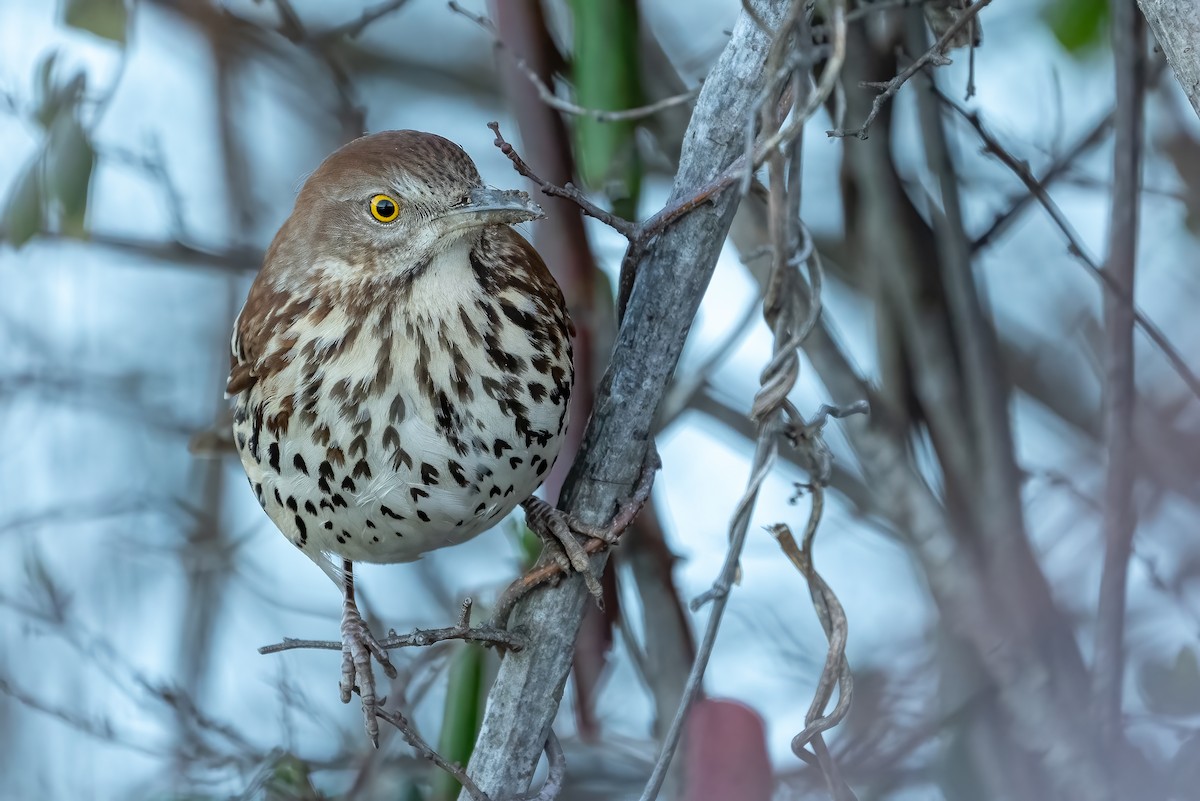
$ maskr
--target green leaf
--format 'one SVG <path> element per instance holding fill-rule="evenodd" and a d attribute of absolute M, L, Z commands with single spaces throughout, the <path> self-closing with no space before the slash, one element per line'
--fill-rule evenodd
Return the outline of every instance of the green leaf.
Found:
<path fill-rule="evenodd" d="M 1200 714 L 1200 669 L 1195 652 L 1186 646 L 1180 649 L 1173 665 L 1146 662 L 1141 665 L 1138 678 L 1141 695 L 1148 709 L 1156 714 L 1176 716 L 1187 716 Z"/>
<path fill-rule="evenodd" d="M 320 801 L 323 797 L 312 784 L 309 765 L 301 759 L 289 753 L 281 753 L 270 768 L 263 783 L 263 801 Z"/>
<path fill-rule="evenodd" d="M 20 248 L 42 229 L 43 213 L 40 160 L 35 159 L 28 164 L 18 180 L 14 184 L 6 202 L 3 217 L 4 236 L 14 247 Z"/>
<path fill-rule="evenodd" d="M 62 228 L 64 233 L 73 236 L 81 236 L 85 230 L 83 225 L 91 179 L 95 163 L 95 151 L 79 120 L 71 113 L 61 113 L 52 124 L 46 152 L 46 166 L 47 194 L 58 202 L 62 212 Z"/>
<path fill-rule="evenodd" d="M 1109 15 L 1108 0 L 1050 0 L 1042 12 L 1042 17 L 1062 46 L 1070 53 L 1078 53 L 1099 44 L 1106 43 L 1106 32 Z"/>
<path fill-rule="evenodd" d="M 573 14 L 574 44 L 572 71 L 576 102 L 585 109 L 622 110 L 636 107 L 642 103 L 638 50 L 638 12 L 636 0 L 571 0 L 570 6 Z M 635 217 L 642 172 L 635 141 L 636 123 L 632 121 L 601 121 L 591 116 L 577 116 L 574 123 L 577 168 L 585 185 L 605 191 L 613 202 L 614 212 L 628 218 Z"/>
<path fill-rule="evenodd" d="M 464 766 L 468 763 L 482 721 L 484 706 L 483 680 L 484 650 L 480 645 L 464 644 L 459 646 L 450 663 L 447 692 L 438 750 L 446 759 Z M 435 775 L 429 797 L 430 801 L 453 801 L 459 796 L 460 784 L 448 774 L 439 770 Z"/>
<path fill-rule="evenodd" d="M 101 37 L 115 42 L 123 46 L 126 40 L 127 12 L 123 0 L 64 0 L 63 9 L 63 21 L 68 26 L 87 31 Z"/>

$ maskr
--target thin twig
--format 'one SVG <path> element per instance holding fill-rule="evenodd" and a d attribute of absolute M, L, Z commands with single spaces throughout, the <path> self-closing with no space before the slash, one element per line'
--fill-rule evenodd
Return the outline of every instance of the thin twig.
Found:
<path fill-rule="evenodd" d="M 361 34 L 367 27 L 383 17 L 395 12 L 407 4 L 408 0 L 389 0 L 371 8 L 365 9 L 357 20 L 336 26 L 313 37 L 314 41 L 319 44 L 326 44 L 342 38 L 354 38 Z"/>
<path fill-rule="evenodd" d="M 1038 181 L 1043 187 L 1047 187 L 1067 172 L 1079 158 L 1100 143 L 1112 124 L 1114 112 L 1110 111 L 1098 121 L 1071 147 L 1055 160 Z M 994 219 L 971 243 L 972 254 L 990 244 L 1015 220 L 1017 216 L 1028 204 L 1037 198 L 1030 192 L 1025 192 L 1011 202 L 1009 206 Z"/>
<path fill-rule="evenodd" d="M 435 629 L 416 629 L 410 634 L 400 635 L 393 631 L 379 641 L 380 646 L 387 650 L 406 647 L 425 647 L 448 640 L 460 640 L 502 646 L 508 650 L 519 651 L 526 645 L 520 636 L 504 629 L 491 626 L 470 627 L 469 616 L 471 600 L 467 599 L 463 604 L 464 616 L 455 626 Z M 282 642 L 258 648 L 260 654 L 271 654 L 294 649 L 343 650 L 342 641 L 305 640 L 286 637 Z"/>
<path fill-rule="evenodd" d="M 513 53 L 500 37 L 491 21 L 485 17 L 468 11 L 458 3 L 451 0 L 448 4 L 451 10 L 474 22 L 486 31 L 493 39 L 495 46 L 511 58 L 515 66 L 534 87 L 540 99 L 548 106 L 567 114 L 590 117 L 602 122 L 634 121 L 646 118 L 662 111 L 694 100 L 699 95 L 700 87 L 641 106 L 629 109 L 609 110 L 583 107 L 565 100 L 557 95 L 525 60 Z"/>
<path fill-rule="evenodd" d="M 404 715 L 397 711 L 392 711 L 381 707 L 376 710 L 377 717 L 394 726 L 409 745 L 423 758 L 432 762 L 459 782 L 471 797 L 477 801 L 491 801 L 488 795 L 484 793 L 459 764 L 448 761 L 436 751 L 418 734 Z"/>
<path fill-rule="evenodd" d="M 980 11 L 990 4 L 993 0 L 979 0 L 961 14 L 955 23 L 947 28 L 945 32 L 934 45 L 893 78 L 878 88 L 882 90 L 873 101 L 871 110 L 861 126 L 853 131 L 839 129 L 826 131 L 828 136 L 835 137 L 855 136 L 860 139 L 866 139 L 871 125 L 887 102 L 895 95 L 904 84 L 928 64 L 942 65 L 948 62 L 944 54 L 959 32 L 973 21 Z"/>
<path fill-rule="evenodd" d="M 637 224 L 612 214 L 593 203 L 571 183 L 559 186 L 539 177 L 520 156 L 510 143 L 505 140 L 501 134 L 498 122 L 492 121 L 487 124 L 495 135 L 494 145 L 509 158 L 517 172 L 535 183 L 544 194 L 569 200 L 577 205 L 586 214 L 608 225 L 628 239 L 634 239 L 639 233 L 639 228 Z"/>

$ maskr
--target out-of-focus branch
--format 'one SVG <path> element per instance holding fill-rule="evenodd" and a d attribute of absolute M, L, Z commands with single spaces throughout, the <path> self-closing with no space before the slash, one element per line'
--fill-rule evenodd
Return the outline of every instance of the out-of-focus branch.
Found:
<path fill-rule="evenodd" d="M 601 122 L 612 122 L 640 120 L 671 108 L 694 100 L 699 90 L 691 90 L 658 100 L 652 103 L 628 109 L 610 110 L 583 107 L 559 97 L 550 87 L 550 83 L 540 66 L 534 66 L 527 57 L 518 54 L 523 52 L 503 26 L 505 7 L 493 1 L 493 15 L 503 27 L 498 31 L 487 18 L 468 11 L 458 3 L 451 0 L 449 7 L 455 12 L 474 22 L 491 35 L 497 48 L 511 57 L 514 67 L 528 82 L 543 106 L 571 115 L 589 117 Z"/>
<path fill-rule="evenodd" d="M 900 89 L 909 80 L 927 65 L 942 65 L 948 62 L 945 56 L 946 51 L 960 38 L 962 31 L 975 24 L 974 20 L 981 10 L 990 4 L 993 0 L 977 0 L 958 15 L 956 22 L 948 27 L 936 42 L 912 63 L 893 78 L 882 85 L 872 87 L 881 90 L 874 100 L 870 111 L 860 127 L 849 131 L 841 128 L 827 131 L 828 135 L 832 137 L 854 136 L 860 139 L 866 139 L 871 125 L 879 114 L 883 107 Z"/>
<path fill-rule="evenodd" d="M 1153 33 L 1166 55 L 1168 62 L 1194 110 L 1200 116 L 1200 6 L 1192 0 L 1136 0 Z"/>
<path fill-rule="evenodd" d="M 1088 253 L 1080 238 L 1069 221 L 1041 183 L 1033 176 L 1026 164 L 1008 152 L 986 128 L 977 113 L 964 109 L 942 94 L 940 99 L 965 119 L 975 130 L 985 145 L 987 152 L 995 156 L 1021 180 L 1042 206 L 1067 240 L 1069 252 L 1100 280 L 1106 291 L 1131 308 L 1135 324 L 1144 332 L 1195 396 L 1200 399 L 1200 379 L 1155 323 L 1134 306 L 1134 301 Z"/>
<path fill-rule="evenodd" d="M 1038 182 L 1042 187 L 1048 187 L 1072 168 L 1078 159 L 1100 143 L 1112 125 L 1114 112 L 1110 111 L 1086 131 L 1074 144 L 1063 151 L 1045 171 Z M 1034 194 L 1027 191 L 1019 196 L 984 229 L 971 243 L 972 254 L 994 242 L 1018 217 L 1027 206 L 1036 199 Z"/>
<path fill-rule="evenodd" d="M 1096 715 L 1102 741 L 1112 746 L 1118 743 L 1122 724 L 1121 705 L 1125 660 L 1124 639 L 1127 580 L 1135 523 L 1133 500 L 1133 438 L 1135 389 L 1134 366 L 1134 308 L 1122 298 L 1133 298 L 1141 186 L 1141 165 L 1143 142 L 1143 104 L 1146 72 L 1142 20 L 1132 0 L 1113 0 L 1111 7 L 1116 76 L 1116 110 L 1113 181 L 1108 260 L 1104 271 L 1119 291 L 1105 294 L 1106 351 L 1105 438 L 1107 461 L 1104 503 L 1105 554 L 1099 597 L 1093 682 Z"/>

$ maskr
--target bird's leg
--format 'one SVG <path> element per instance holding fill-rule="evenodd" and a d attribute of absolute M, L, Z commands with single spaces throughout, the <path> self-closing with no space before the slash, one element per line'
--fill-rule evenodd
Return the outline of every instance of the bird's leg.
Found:
<path fill-rule="evenodd" d="M 389 678 L 395 678 L 397 674 L 387 652 L 378 642 L 363 619 L 356 604 L 351 560 L 344 560 L 344 601 L 341 628 L 343 661 L 340 685 L 340 696 L 343 703 L 349 703 L 353 692 L 358 691 L 361 698 L 366 730 L 373 745 L 378 748 L 379 731 L 377 717 L 377 708 L 382 702 L 377 696 L 371 661 L 372 654 Z"/>

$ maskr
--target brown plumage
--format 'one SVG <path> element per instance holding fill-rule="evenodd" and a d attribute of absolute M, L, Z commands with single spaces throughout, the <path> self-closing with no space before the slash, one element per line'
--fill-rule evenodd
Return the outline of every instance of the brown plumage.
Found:
<path fill-rule="evenodd" d="M 494 525 L 535 491 L 557 456 L 565 426 L 572 379 L 570 324 L 561 292 L 534 248 L 508 225 L 542 216 L 524 193 L 486 190 L 466 152 L 445 138 L 414 131 L 391 131 L 357 139 L 335 152 L 310 176 L 270 248 L 235 327 L 228 391 L 234 398 L 234 437 L 251 486 L 268 515 L 285 535 L 344 588 L 342 698 L 347 701 L 357 683 L 371 739 L 377 739 L 371 653 L 391 675 L 395 672 L 357 613 L 350 570 L 353 561 L 400 562 L 469 539 Z"/>

